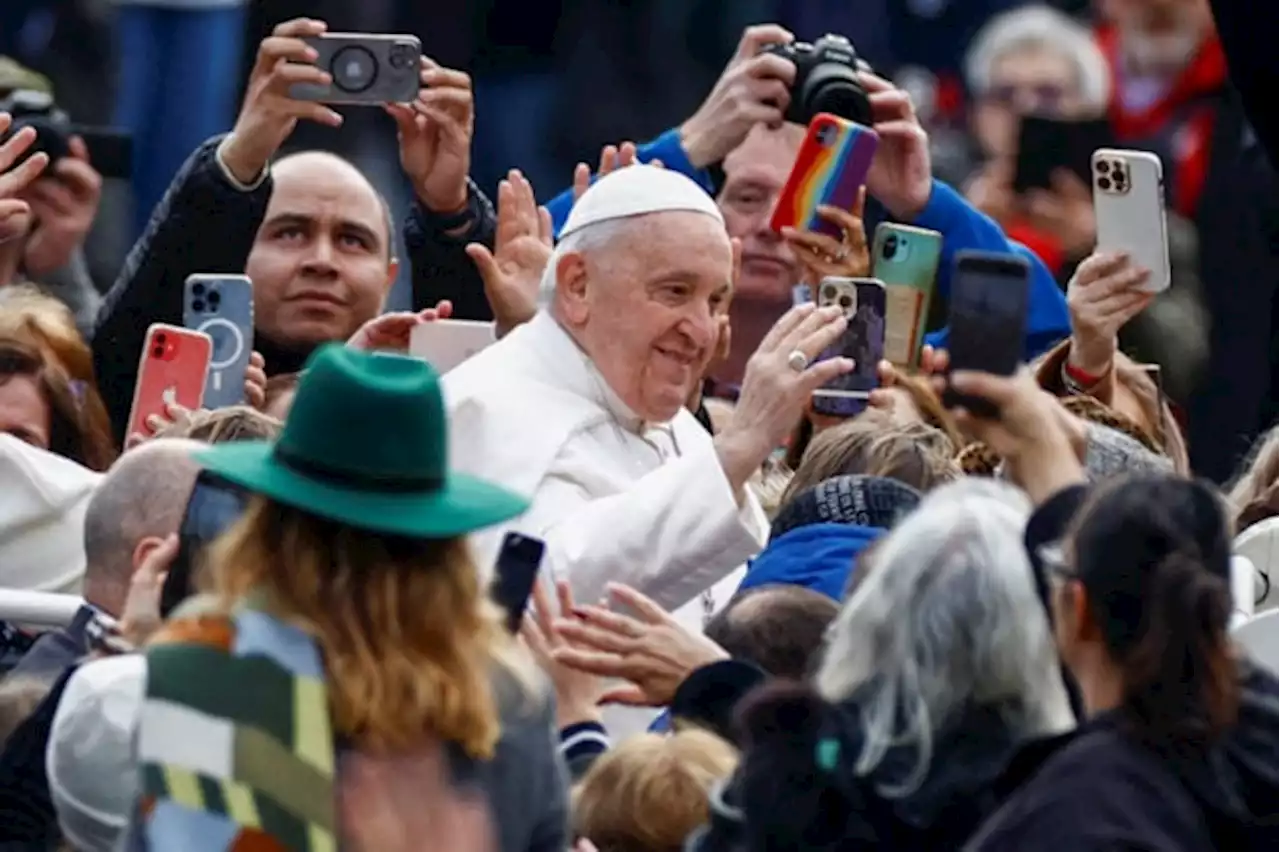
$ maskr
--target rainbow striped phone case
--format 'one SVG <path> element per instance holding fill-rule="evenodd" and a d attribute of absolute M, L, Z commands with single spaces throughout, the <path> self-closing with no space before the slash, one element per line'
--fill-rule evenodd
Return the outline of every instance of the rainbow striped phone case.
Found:
<path fill-rule="evenodd" d="M 859 190 L 865 182 L 878 142 L 876 134 L 867 128 L 832 114 L 818 113 L 810 122 L 806 136 L 771 218 L 770 227 L 777 232 L 787 226 L 825 234 L 839 239 L 842 235 L 838 227 L 819 216 L 817 212 L 818 205 L 827 205 L 850 211 L 854 208 Z"/>

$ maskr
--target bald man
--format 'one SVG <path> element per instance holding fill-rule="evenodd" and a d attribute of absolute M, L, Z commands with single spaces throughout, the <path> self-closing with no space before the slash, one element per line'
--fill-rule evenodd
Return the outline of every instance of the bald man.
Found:
<path fill-rule="evenodd" d="M 345 339 L 381 311 L 398 271 L 393 222 L 385 200 L 358 169 L 334 154 L 312 151 L 277 157 L 299 119 L 339 127 L 342 117 L 324 104 L 292 100 L 287 93 L 294 82 L 328 83 L 326 71 L 309 63 L 315 58 L 303 38 L 324 32 L 323 22 L 300 20 L 283 23 L 261 44 L 237 123 L 229 135 L 210 140 L 195 151 L 174 180 L 106 300 L 93 344 L 97 374 L 118 438 L 122 440 L 147 325 L 158 322 L 181 325 L 183 282 L 192 273 L 246 274 L 253 280 L 255 296 L 255 348 L 264 356 L 268 375 L 298 371 L 317 344 Z M 463 248 L 468 241 L 492 244 L 493 215 L 488 202 L 468 179 L 472 117 L 471 85 L 466 75 L 423 62 L 421 94 L 413 104 L 386 107 L 398 124 L 402 163 L 416 193 L 415 206 L 405 227 L 405 242 L 414 271 L 415 309 L 425 308 L 443 281 L 453 290 L 483 293 L 483 286 Z"/>
<path fill-rule="evenodd" d="M 207 445 L 183 439 L 156 439 L 122 455 L 96 489 L 85 513 L 83 534 L 86 564 L 83 586 L 84 605 L 68 628 L 43 635 L 13 671 L 31 676 L 54 678 L 88 652 L 87 627 L 96 610 L 116 619 L 121 615 L 132 577 L 144 558 L 170 535 L 178 532 L 199 468 L 190 455 Z"/>

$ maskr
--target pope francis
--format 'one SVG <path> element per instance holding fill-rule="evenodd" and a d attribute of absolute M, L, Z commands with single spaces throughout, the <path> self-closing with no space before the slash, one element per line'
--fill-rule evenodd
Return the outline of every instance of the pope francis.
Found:
<path fill-rule="evenodd" d="M 814 388 L 852 367 L 844 358 L 812 362 L 844 329 L 841 313 L 804 306 L 786 314 L 764 340 L 748 367 L 741 396 L 731 420 L 714 440 L 684 407 L 715 347 L 717 316 L 730 298 L 737 254 L 715 202 L 689 178 L 657 167 L 638 165 L 616 171 L 595 182 L 571 211 L 543 277 L 544 308 L 530 321 L 446 375 L 454 469 L 492 479 L 533 497 L 530 510 L 507 526 L 490 530 L 473 542 L 478 564 L 491 566 L 504 533 L 513 529 L 546 541 L 543 578 L 568 579 L 578 600 L 600 600 L 609 580 L 631 584 L 695 627 L 717 610 L 737 586 L 737 568 L 763 546 L 768 524 L 745 482 L 792 429 Z"/>

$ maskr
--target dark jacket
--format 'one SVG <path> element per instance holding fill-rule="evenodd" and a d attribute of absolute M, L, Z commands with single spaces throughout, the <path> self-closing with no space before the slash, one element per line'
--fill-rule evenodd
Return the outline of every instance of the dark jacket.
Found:
<path fill-rule="evenodd" d="M 17 727 L 0 749 L 0 852 L 43 852 L 54 849 L 60 835 L 47 781 L 45 756 L 56 709 L 75 667 L 65 670 L 32 714 Z"/>
<path fill-rule="evenodd" d="M 97 380 L 119 442 L 123 441 L 146 330 L 154 322 L 182 325 L 184 281 L 193 273 L 242 274 L 271 197 L 272 185 L 270 174 L 258 187 L 243 191 L 230 182 L 215 157 L 220 136 L 198 147 L 177 174 L 104 300 L 92 341 Z M 414 310 L 432 306 L 446 291 L 457 303 L 463 317 L 469 307 L 468 299 L 484 299 L 482 281 L 463 248 L 467 242 L 480 241 L 492 246 L 494 223 L 493 207 L 476 186 L 470 184 L 471 204 L 476 216 L 469 230 L 457 238 L 443 234 L 435 217 L 415 202 L 404 228 L 405 243 L 413 272 Z M 296 372 L 311 352 L 279 345 L 258 335 L 254 346 L 264 357 L 268 374 Z"/>
<path fill-rule="evenodd" d="M 42 634 L 12 670 L 12 675 L 52 679 L 60 677 L 63 672 L 72 667 L 89 652 L 87 627 L 94 614 L 94 609 L 86 605 L 80 607 L 72 621 L 67 627 Z"/>
<path fill-rule="evenodd" d="M 1123 735 L 1110 714 L 1089 721 L 1072 734 L 1028 745 L 1015 757 L 997 785 L 999 794 L 1012 797 L 973 844 L 974 851 L 1032 848 L 1075 850 L 1137 848 L 1154 850 L 1227 849 L 1274 849 L 1280 806 L 1280 685 L 1275 676 L 1246 661 L 1241 664 L 1241 702 L 1237 722 L 1218 746 L 1193 758 L 1163 759 Z M 1077 511 L 1089 496 L 1088 486 L 1073 486 L 1044 501 L 1029 521 L 1025 536 L 1038 591 L 1049 615 L 1049 583 L 1039 555 L 1044 545 L 1060 541 Z M 1064 668 L 1064 681 L 1079 713 L 1078 687 Z M 1171 804 L 1181 814 L 1173 823 L 1168 813 Z"/>
<path fill-rule="evenodd" d="M 855 699 L 837 708 L 826 706 L 815 695 L 779 694 L 751 699 L 741 713 L 745 749 L 743 762 L 734 778 L 713 798 L 711 822 L 688 842 L 690 852 L 771 852 L 775 850 L 929 850 L 958 848 L 999 804 L 992 787 L 1019 744 L 998 710 L 971 706 L 936 733 L 928 771 L 919 786 L 906 796 L 887 795 L 883 787 L 901 784 L 914 765 L 914 749 L 892 747 L 872 774 L 857 777 L 852 769 L 864 745 Z"/>

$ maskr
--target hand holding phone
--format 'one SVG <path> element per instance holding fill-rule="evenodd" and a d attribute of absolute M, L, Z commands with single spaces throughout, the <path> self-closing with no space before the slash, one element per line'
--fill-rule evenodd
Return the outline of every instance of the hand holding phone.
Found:
<path fill-rule="evenodd" d="M 970 370 L 1005 376 L 1014 375 L 1021 358 L 1030 288 L 1030 264 L 1020 255 L 969 251 L 957 253 L 952 281 L 949 339 L 949 371 Z M 997 410 L 986 399 L 960 394 L 949 385 L 943 392 L 943 405 L 949 408 L 963 407 L 979 417 L 996 417 Z"/>
<path fill-rule="evenodd" d="M 492 590 L 492 598 L 505 611 L 507 628 L 513 634 L 518 632 L 534 586 L 545 551 L 545 545 L 539 539 L 510 531 L 505 537 L 496 561 Z"/>
<path fill-rule="evenodd" d="M 839 305 L 845 312 L 847 325 L 839 340 L 820 356 L 820 360 L 838 357 L 851 358 L 855 368 L 813 392 L 810 407 L 815 413 L 836 417 L 853 417 L 865 410 L 872 390 L 879 386 L 878 364 L 884 353 L 886 322 L 886 295 L 883 283 L 874 279 L 842 278 L 824 278 L 818 289 L 818 303 L 820 307 Z"/>
<path fill-rule="evenodd" d="M 820 113 L 811 120 L 805 138 L 773 212 L 769 227 L 779 233 L 785 226 L 822 234 L 839 239 L 843 236 L 837 226 L 819 215 L 818 207 L 825 205 L 848 211 L 855 208 L 878 144 L 878 138 L 874 131 L 832 114 Z"/>
<path fill-rule="evenodd" d="M 151 435 L 148 419 L 155 415 L 167 420 L 167 406 L 175 404 L 192 411 L 202 408 L 207 375 L 212 356 L 213 344 L 209 334 L 171 325 L 153 324 L 148 330 L 141 355 L 137 381 L 126 435 Z"/>
<path fill-rule="evenodd" d="M 893 223 L 883 222 L 876 228 L 872 252 L 874 278 L 884 283 L 886 296 L 886 329 L 883 356 L 897 367 L 915 366 L 922 345 L 942 249 L 942 235 L 936 231 Z"/>
<path fill-rule="evenodd" d="M 414 325 L 410 333 L 409 354 L 427 361 L 443 375 L 495 342 L 493 323 L 464 320 L 438 319 L 433 321 Z"/>

